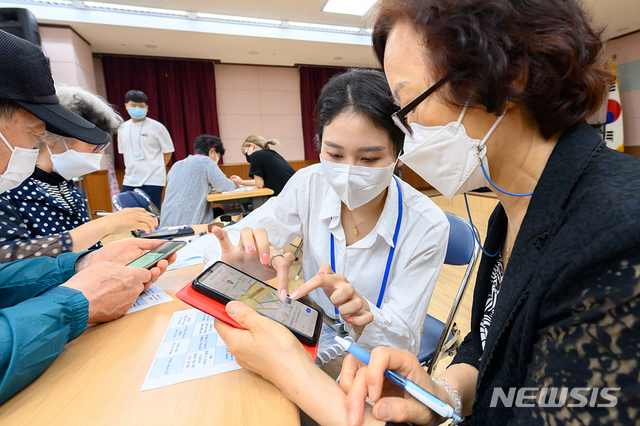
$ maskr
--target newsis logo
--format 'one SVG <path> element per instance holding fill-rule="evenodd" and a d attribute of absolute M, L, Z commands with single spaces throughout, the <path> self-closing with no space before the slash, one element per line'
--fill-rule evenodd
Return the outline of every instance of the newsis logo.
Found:
<path fill-rule="evenodd" d="M 607 387 L 599 388 L 594 388 L 578 387 L 571 389 L 565 387 L 561 388 L 551 387 L 538 388 L 532 387 L 524 388 L 509 388 L 507 393 L 501 388 L 494 388 L 492 397 L 490 407 L 496 407 L 499 400 L 503 406 L 508 408 L 515 407 L 523 408 L 537 406 L 545 408 L 573 407 L 612 407 L 616 405 L 618 400 L 612 393 L 618 391 L 622 388 L 611 388 Z"/>

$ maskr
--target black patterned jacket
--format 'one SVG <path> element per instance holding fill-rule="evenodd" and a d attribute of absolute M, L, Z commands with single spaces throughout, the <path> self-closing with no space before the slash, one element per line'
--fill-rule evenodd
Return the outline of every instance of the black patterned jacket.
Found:
<path fill-rule="evenodd" d="M 608 148 L 585 122 L 578 129 L 565 132 L 555 148 L 536 187 L 506 268 L 484 351 L 481 347 L 479 327 L 490 286 L 490 276 L 495 260 L 484 255 L 479 267 L 472 308 L 471 333 L 467 336 L 453 362 L 474 365 L 479 371 L 472 420 L 476 425 L 526 424 L 530 425 L 553 424 L 595 425 L 604 424 L 640 424 L 640 160 Z M 507 219 L 502 206 L 498 204 L 490 219 L 485 247 L 489 254 L 498 250 L 506 234 Z"/>

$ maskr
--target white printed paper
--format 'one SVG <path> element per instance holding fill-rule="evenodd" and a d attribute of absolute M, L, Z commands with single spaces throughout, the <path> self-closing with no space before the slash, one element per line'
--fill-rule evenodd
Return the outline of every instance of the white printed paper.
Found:
<path fill-rule="evenodd" d="M 167 268 L 167 271 L 186 267 L 201 263 L 203 262 L 203 257 L 204 253 L 211 244 L 219 242 L 218 241 L 214 234 L 208 234 L 197 238 L 192 242 L 188 242 L 191 239 L 196 238 L 192 236 L 179 239 L 174 239 L 174 241 L 181 240 L 187 241 L 188 244 L 177 252 L 177 257 L 175 262 Z"/>
<path fill-rule="evenodd" d="M 236 370 L 242 368 L 237 363 L 214 328 L 214 318 L 196 309 L 190 309 L 175 312 L 141 389 L 143 391 Z"/>
<path fill-rule="evenodd" d="M 139 295 L 136 301 L 126 313 L 127 314 L 158 305 L 164 303 L 169 302 L 173 300 L 173 298 L 160 289 L 156 285 L 152 285 L 149 289 Z"/>
<path fill-rule="evenodd" d="M 221 194 L 227 194 L 238 193 L 247 191 L 252 190 L 256 188 L 255 186 L 247 186 L 245 187 L 241 187 L 234 190 L 221 192 L 223 193 Z"/>

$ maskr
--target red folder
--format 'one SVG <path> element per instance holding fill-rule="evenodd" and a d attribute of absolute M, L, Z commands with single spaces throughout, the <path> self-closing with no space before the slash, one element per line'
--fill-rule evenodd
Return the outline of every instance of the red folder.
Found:
<path fill-rule="evenodd" d="M 192 288 L 192 281 L 175 294 L 177 298 L 199 310 L 208 314 L 221 321 L 238 328 L 244 329 L 226 313 L 225 305 L 206 296 L 198 292 Z M 302 345 L 312 357 L 315 361 L 318 349 L 318 345 L 312 347 L 302 344 Z"/>

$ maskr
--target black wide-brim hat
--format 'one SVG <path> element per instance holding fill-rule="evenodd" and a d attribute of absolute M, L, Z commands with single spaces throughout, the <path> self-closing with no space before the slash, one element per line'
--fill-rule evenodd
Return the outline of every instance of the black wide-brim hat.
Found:
<path fill-rule="evenodd" d="M 48 61 L 39 47 L 27 41 L 0 30 L 0 99 L 13 101 L 30 113 L 45 122 L 47 131 L 66 137 L 72 137 L 87 143 L 97 145 L 103 144 L 109 141 L 110 136 L 91 123 L 61 105 L 55 92 L 55 88 Z"/>

